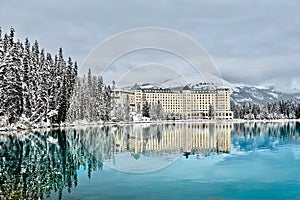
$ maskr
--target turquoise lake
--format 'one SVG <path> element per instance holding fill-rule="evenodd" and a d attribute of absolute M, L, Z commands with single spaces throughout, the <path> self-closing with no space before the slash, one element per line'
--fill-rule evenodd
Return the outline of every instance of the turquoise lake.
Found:
<path fill-rule="evenodd" d="M 0 133 L 0 199 L 154 199 L 300 199 L 300 123 L 296 122 L 240 123 L 192 123 L 147 124 L 82 127 L 54 130 L 43 130 L 14 133 L 10 132 Z"/>

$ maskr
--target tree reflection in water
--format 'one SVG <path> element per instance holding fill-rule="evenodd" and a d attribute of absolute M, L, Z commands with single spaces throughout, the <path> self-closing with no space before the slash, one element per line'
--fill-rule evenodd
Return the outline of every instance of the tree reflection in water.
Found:
<path fill-rule="evenodd" d="M 51 131 L 32 132 L 4 135 L 0 135 L 0 190 L 0 195 L 1 199 L 5 198 L 10 199 L 35 199 L 49 197 L 51 192 L 58 192 L 61 200 L 63 188 L 67 188 L 68 192 L 71 192 L 72 187 L 76 187 L 78 182 L 77 175 L 77 170 L 81 167 L 87 168 L 89 178 L 92 170 L 102 169 L 103 164 L 101 158 L 97 158 L 87 150 L 81 135 L 83 133 L 77 133 L 76 130 L 69 130 L 68 133 L 64 130 L 55 130 Z"/>

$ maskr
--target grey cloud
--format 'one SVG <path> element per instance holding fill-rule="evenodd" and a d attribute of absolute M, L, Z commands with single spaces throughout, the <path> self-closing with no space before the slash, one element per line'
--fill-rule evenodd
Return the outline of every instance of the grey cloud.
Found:
<path fill-rule="evenodd" d="M 36 39 L 50 52 L 55 53 L 60 46 L 64 47 L 65 55 L 70 55 L 81 64 L 90 51 L 98 44 L 113 34 L 132 28 L 151 26 L 170 28 L 184 33 L 190 36 L 205 47 L 218 66 L 222 76 L 232 82 L 236 81 L 253 84 L 263 84 L 268 80 L 282 89 L 289 90 L 291 79 L 300 75 L 298 56 L 300 52 L 300 12 L 300 2 L 296 0 L 280 1 L 240 0 L 230 0 L 220 1 L 216 0 L 192 1 L 175 0 L 159 1 L 141 1 L 137 0 L 119 1 L 115 0 L 109 1 L 84 1 L 74 0 L 60 1 L 56 0 L 50 1 L 31 0 L 25 1 L 9 0 L 11 1 L 0 1 L 0 25 L 6 32 L 12 24 L 16 29 L 16 35 L 22 39 L 28 36 L 32 42 Z M 133 61 L 127 60 L 129 66 Z"/>

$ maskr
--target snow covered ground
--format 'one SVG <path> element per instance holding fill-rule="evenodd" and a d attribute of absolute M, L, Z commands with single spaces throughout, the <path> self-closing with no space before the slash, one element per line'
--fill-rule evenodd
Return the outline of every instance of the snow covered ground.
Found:
<path fill-rule="evenodd" d="M 12 132 L 28 130 L 42 129 L 46 129 L 59 128 L 57 127 L 63 128 L 74 127 L 74 128 L 78 127 L 99 126 L 121 125 L 143 124 L 154 124 L 187 123 L 205 123 L 203 124 L 210 123 L 224 123 L 228 122 L 233 123 L 259 122 L 267 123 L 268 122 L 276 122 L 280 123 L 293 122 L 300 122 L 300 119 L 285 119 L 263 120 L 247 120 L 243 119 L 221 120 L 206 120 L 204 119 L 202 120 L 159 120 L 144 122 L 141 121 L 137 122 L 131 122 L 133 121 L 125 122 L 126 121 L 120 122 L 102 122 L 104 121 L 96 122 L 89 122 L 85 120 L 77 121 L 70 123 L 64 123 L 59 126 L 58 124 L 51 125 L 46 123 L 34 124 L 31 126 L 25 125 L 21 123 L 14 124 L 5 126 L 3 126 L 3 121 L 0 121 L 0 132 L 4 133 L 8 132 Z"/>

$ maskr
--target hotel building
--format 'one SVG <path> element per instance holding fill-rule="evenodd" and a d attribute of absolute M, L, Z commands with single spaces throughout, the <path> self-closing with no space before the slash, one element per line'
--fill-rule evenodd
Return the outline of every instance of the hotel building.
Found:
<path fill-rule="evenodd" d="M 163 89 L 159 88 L 143 89 L 139 87 L 134 87 L 132 91 L 118 90 L 114 90 L 114 94 L 113 94 L 116 106 L 124 105 L 124 103 L 129 103 L 131 108 L 131 112 L 140 112 L 144 103 L 148 102 L 150 106 L 160 103 L 165 112 L 180 115 L 187 119 L 233 119 L 233 114 L 230 108 L 230 91 L 228 88 L 220 87 L 215 86 L 211 84 L 202 84 L 202 85 L 191 88 L 187 86 L 181 89 Z"/>

